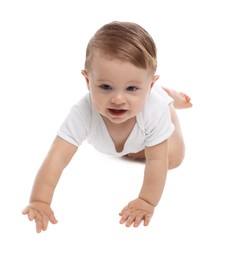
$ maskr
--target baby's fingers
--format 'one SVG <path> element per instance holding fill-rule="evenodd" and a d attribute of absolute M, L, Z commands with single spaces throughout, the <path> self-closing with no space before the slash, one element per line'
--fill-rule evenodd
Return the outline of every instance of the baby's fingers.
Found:
<path fill-rule="evenodd" d="M 22 210 L 22 214 L 25 215 L 29 214 L 29 213 L 31 209 L 30 207 L 27 207 Z"/>
<path fill-rule="evenodd" d="M 125 206 L 119 214 L 121 216 L 123 216 L 126 211 L 128 210 L 128 206 L 126 206 L 126 208 Z"/>
<path fill-rule="evenodd" d="M 152 217 L 152 214 L 146 214 L 144 220 L 144 226 L 148 226 Z"/>
<path fill-rule="evenodd" d="M 43 230 L 46 230 L 47 228 L 48 222 L 48 218 L 45 218 L 47 217 L 41 215 L 37 210 L 29 208 L 30 207 L 26 207 L 22 212 L 22 214 L 26 215 L 27 213 L 29 221 L 33 221 L 34 219 L 36 226 L 36 232 L 39 233 Z"/>
<path fill-rule="evenodd" d="M 36 225 L 36 232 L 39 233 L 43 230 L 44 230 L 43 219 L 42 215 L 37 211 L 33 209 L 30 209 L 28 213 L 28 218 L 31 222 L 32 221 L 34 220 Z"/>
<path fill-rule="evenodd" d="M 48 226 L 49 220 L 49 219 L 46 215 L 42 215 L 41 222 L 42 220 L 41 227 L 40 225 L 41 230 L 39 229 L 41 232 L 42 230 L 45 231 L 46 231 Z M 39 228 L 39 225 L 38 227 Z"/>
<path fill-rule="evenodd" d="M 133 224 L 134 227 L 138 227 L 145 218 L 144 213 L 139 211 L 138 212 L 136 211 L 132 213 L 128 216 L 126 223 L 126 227 L 130 227 Z"/>
<path fill-rule="evenodd" d="M 53 214 L 48 217 L 47 215 L 39 213 L 40 212 L 36 212 L 35 218 L 36 226 L 36 232 L 39 233 L 42 231 L 46 231 L 48 226 L 49 220 L 52 224 L 56 224 L 57 222 L 57 221 Z"/>
<path fill-rule="evenodd" d="M 31 221 L 34 220 L 35 216 L 35 214 L 33 210 L 29 207 L 26 207 L 22 212 L 23 215 L 28 215 L 28 219 Z"/>
<path fill-rule="evenodd" d="M 58 222 L 58 221 L 55 217 L 53 213 L 52 213 L 49 218 L 49 221 L 53 224 L 57 224 Z"/>
<path fill-rule="evenodd" d="M 128 219 L 131 213 L 129 212 L 131 211 L 124 211 L 126 212 L 121 212 L 119 215 L 121 216 L 120 223 L 120 224 L 124 224 L 127 220 L 128 222 Z"/>
<path fill-rule="evenodd" d="M 135 218 L 134 225 L 132 226 L 137 227 L 141 224 L 141 223 L 144 218 L 145 217 L 141 214 L 138 214 Z"/>

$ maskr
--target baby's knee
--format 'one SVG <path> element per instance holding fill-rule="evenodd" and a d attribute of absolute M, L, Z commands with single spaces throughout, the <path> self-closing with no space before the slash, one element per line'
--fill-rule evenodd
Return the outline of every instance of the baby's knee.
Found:
<path fill-rule="evenodd" d="M 182 163 L 184 159 L 185 155 L 185 147 L 183 141 L 182 144 L 178 146 L 178 148 L 177 149 L 173 149 L 170 151 L 169 158 L 169 169 L 173 169 L 179 167 Z"/>
<path fill-rule="evenodd" d="M 169 169 L 173 169 L 178 167 L 182 164 L 184 157 L 180 158 L 173 158 L 170 160 L 169 161 Z"/>

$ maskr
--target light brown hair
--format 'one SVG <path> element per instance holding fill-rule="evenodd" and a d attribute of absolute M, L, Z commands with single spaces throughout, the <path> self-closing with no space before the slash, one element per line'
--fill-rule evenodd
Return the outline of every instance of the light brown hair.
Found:
<path fill-rule="evenodd" d="M 156 47 L 154 42 L 152 38 L 148 32 L 138 24 L 130 22 L 121 22 L 116 21 L 106 24 L 99 29 L 90 40 L 86 50 L 86 54 L 85 69 L 88 71 L 92 60 L 93 54 L 97 49 L 103 54 L 110 58 L 115 58 L 119 59 L 123 61 L 129 62 L 138 67 L 144 69 L 151 68 L 154 73 L 157 67 L 157 60 Z"/>

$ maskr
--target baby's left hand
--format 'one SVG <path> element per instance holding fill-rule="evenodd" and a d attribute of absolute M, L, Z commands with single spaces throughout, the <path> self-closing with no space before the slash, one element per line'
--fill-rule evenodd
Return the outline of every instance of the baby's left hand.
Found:
<path fill-rule="evenodd" d="M 152 216 L 154 212 L 154 208 L 156 208 L 147 202 L 139 198 L 136 199 L 132 201 L 125 207 L 123 209 L 119 214 L 121 216 L 120 223 L 120 224 L 124 224 L 125 222 L 126 227 L 129 227 L 133 224 L 134 227 L 138 227 L 143 220 L 144 222 L 144 226 L 147 226 L 149 223 Z"/>

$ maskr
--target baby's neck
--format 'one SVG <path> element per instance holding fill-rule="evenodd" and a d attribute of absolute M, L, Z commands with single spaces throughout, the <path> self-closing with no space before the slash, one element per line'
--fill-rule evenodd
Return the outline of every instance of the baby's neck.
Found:
<path fill-rule="evenodd" d="M 116 124 L 118 123 L 114 123 L 105 118 L 103 118 L 104 121 L 107 129 L 112 140 L 115 146 L 116 151 L 118 152 L 122 152 L 124 148 L 125 143 L 130 135 L 136 123 L 136 117 L 134 117 L 122 123 Z"/>
<path fill-rule="evenodd" d="M 135 126 L 136 122 L 136 117 L 131 118 L 124 122 L 120 123 L 115 123 L 110 121 L 109 119 L 102 116 L 104 122 L 107 128 L 109 129 L 109 128 L 118 130 L 119 129 L 123 130 L 124 128 L 128 128 L 132 127 L 133 128 Z"/>

